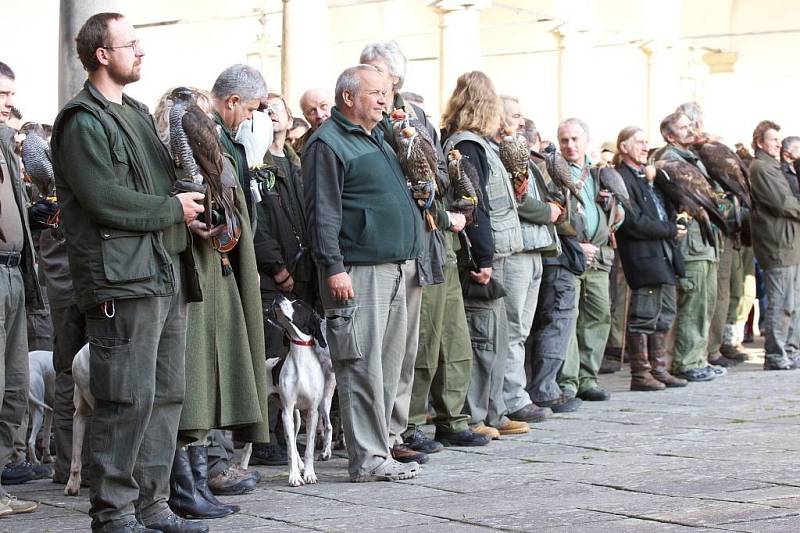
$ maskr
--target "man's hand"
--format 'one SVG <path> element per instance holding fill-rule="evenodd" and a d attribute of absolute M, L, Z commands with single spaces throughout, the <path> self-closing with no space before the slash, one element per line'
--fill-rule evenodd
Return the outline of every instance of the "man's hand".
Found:
<path fill-rule="evenodd" d="M 190 231 L 202 239 L 207 240 L 219 235 L 228 227 L 224 224 L 220 224 L 210 229 L 207 224 L 196 219 L 188 224 Z"/>
<path fill-rule="evenodd" d="M 679 240 L 683 238 L 687 235 L 688 232 L 687 227 L 681 224 L 677 224 L 679 225 L 676 225 L 677 229 L 676 237 L 675 238 Z"/>
<path fill-rule="evenodd" d="M 587 266 L 590 266 L 592 263 L 598 250 L 598 247 L 592 244 L 588 243 L 579 243 L 582 249 L 586 258 Z"/>
<path fill-rule="evenodd" d="M 29 209 L 29 217 L 30 221 L 35 223 L 39 226 L 43 227 L 47 227 L 51 226 L 51 218 L 59 209 L 58 204 L 45 199 L 42 199 L 33 204 Z"/>
<path fill-rule="evenodd" d="M 352 300 L 354 297 L 354 292 L 349 274 L 345 272 L 340 272 L 342 273 L 335 274 L 327 278 L 327 283 L 332 296 L 335 300 L 342 301 Z"/>
<path fill-rule="evenodd" d="M 180 193 L 176 195 L 180 202 L 184 213 L 184 220 L 187 225 L 196 219 L 198 215 L 204 211 L 204 207 L 201 202 L 204 198 L 203 194 L 195 192 L 188 192 L 186 193 Z"/>
<path fill-rule="evenodd" d="M 492 274 L 492 267 L 483 267 L 478 272 L 470 271 L 470 275 L 473 280 L 480 284 L 484 285 L 488 284 L 491 278 Z"/>
<path fill-rule="evenodd" d="M 558 220 L 562 213 L 562 208 L 557 204 L 549 201 L 548 205 L 550 208 L 550 217 L 551 223 L 555 223 Z"/>
<path fill-rule="evenodd" d="M 293 292 L 294 285 L 294 281 L 291 275 L 286 268 L 284 268 L 272 277 L 278 289 L 282 292 L 289 293 Z"/>
<path fill-rule="evenodd" d="M 466 217 L 462 214 L 458 213 L 448 212 L 449 219 L 451 223 L 449 230 L 455 233 L 457 233 L 464 229 L 466 222 Z"/>

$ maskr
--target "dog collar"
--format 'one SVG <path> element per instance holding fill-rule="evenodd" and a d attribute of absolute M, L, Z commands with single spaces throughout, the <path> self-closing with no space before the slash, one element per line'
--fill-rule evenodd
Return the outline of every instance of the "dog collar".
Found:
<path fill-rule="evenodd" d="M 314 346 L 315 344 L 314 340 L 312 339 L 308 341 L 304 341 L 292 339 L 290 337 L 290 342 L 293 344 L 301 346 Z"/>

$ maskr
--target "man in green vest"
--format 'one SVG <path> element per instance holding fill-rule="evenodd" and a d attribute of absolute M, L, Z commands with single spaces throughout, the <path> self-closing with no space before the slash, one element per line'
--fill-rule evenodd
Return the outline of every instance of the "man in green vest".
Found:
<path fill-rule="evenodd" d="M 167 506 L 169 473 L 184 395 L 184 364 L 187 290 L 191 285 L 191 250 L 186 226 L 202 212 L 202 193 L 171 194 L 176 180 L 172 158 L 158 136 L 148 108 L 122 93 L 126 85 L 139 80 L 144 52 L 130 23 L 119 13 L 99 13 L 89 18 L 76 36 L 77 52 L 89 78 L 82 91 L 66 104 L 55 121 L 52 142 L 53 161 L 72 277 L 80 310 L 85 311 L 90 348 L 91 389 L 95 402 L 89 446 L 92 460 L 91 517 L 94 532 L 130 532 L 150 529 L 176 531 L 209 531 L 204 525 L 183 520 L 172 513 Z"/>
<path fill-rule="evenodd" d="M 359 65 L 343 71 L 336 82 L 335 103 L 331 117 L 312 135 L 303 151 L 302 163 L 305 200 L 313 250 L 319 273 L 321 298 L 327 320 L 327 336 L 338 384 L 341 413 L 347 445 L 350 480 L 356 482 L 415 478 L 419 466 L 417 462 L 401 463 L 392 458 L 389 428 L 405 353 L 407 328 L 406 281 L 416 275 L 416 260 L 422 252 L 423 226 L 418 207 L 411 195 L 396 157 L 377 125 L 382 120 L 386 102 L 386 79 L 374 65 Z"/>

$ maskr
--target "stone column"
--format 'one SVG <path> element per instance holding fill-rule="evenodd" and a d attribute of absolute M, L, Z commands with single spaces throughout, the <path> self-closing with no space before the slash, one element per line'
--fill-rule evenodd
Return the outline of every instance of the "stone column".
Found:
<path fill-rule="evenodd" d="M 283 0 L 281 67 L 281 90 L 297 116 L 300 116 L 298 106 L 299 98 L 305 90 L 312 88 L 329 89 L 331 96 L 338 72 L 330 72 L 330 52 L 332 48 L 330 36 L 327 0 Z M 358 57 L 353 57 L 349 64 L 355 65 L 358 61 Z"/>
<path fill-rule="evenodd" d="M 681 103 L 680 69 L 677 61 L 675 49 L 663 42 L 651 41 L 640 47 L 646 58 L 646 81 L 647 93 L 645 113 L 645 130 L 651 143 L 661 140 L 659 129 L 660 121 Z"/>
<path fill-rule="evenodd" d="M 596 15 L 597 7 L 595 0 L 570 0 L 569 2 L 553 1 L 553 14 L 556 20 L 560 20 L 561 24 L 552 31 L 557 43 L 558 55 L 557 79 L 558 87 L 558 121 L 570 117 L 578 117 L 591 123 L 592 111 L 589 105 L 591 99 L 587 97 L 587 81 L 593 70 L 593 37 L 590 30 L 597 25 Z"/>
<path fill-rule="evenodd" d="M 644 2 L 643 7 L 643 17 L 645 34 L 651 36 L 651 40 L 640 46 L 646 60 L 646 78 L 647 94 L 645 110 L 646 121 L 644 127 L 650 142 L 663 142 L 659 130 L 660 121 L 682 103 L 681 78 L 681 55 L 683 50 L 678 48 L 679 44 L 680 2 Z"/>
<path fill-rule="evenodd" d="M 81 89 L 87 76 L 81 64 L 76 51 L 75 38 L 78 32 L 87 19 L 94 14 L 102 12 L 117 12 L 120 5 L 119 0 L 60 0 L 59 39 L 58 61 L 59 71 L 58 104 L 59 109 Z"/>
<path fill-rule="evenodd" d="M 455 86 L 458 77 L 463 73 L 474 70 L 480 70 L 482 66 L 482 54 L 480 38 L 480 10 L 490 6 L 492 0 L 430 0 L 427 5 L 438 12 L 440 17 L 439 90 L 440 108 L 443 110 Z"/>

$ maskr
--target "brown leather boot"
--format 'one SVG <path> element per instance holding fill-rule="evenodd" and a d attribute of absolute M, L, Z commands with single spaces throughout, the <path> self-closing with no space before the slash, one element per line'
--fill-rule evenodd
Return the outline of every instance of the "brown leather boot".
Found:
<path fill-rule="evenodd" d="M 687 380 L 673 376 L 666 370 L 666 357 L 665 332 L 657 332 L 647 336 L 648 352 L 648 356 L 652 369 L 651 373 L 653 377 L 668 387 L 684 387 L 688 384 Z"/>
<path fill-rule="evenodd" d="M 641 334 L 627 333 L 627 350 L 630 356 L 631 376 L 631 391 L 655 391 L 665 389 L 665 385 L 654 378 L 651 374 L 651 367 L 648 360 L 647 343 L 647 334 Z"/>

